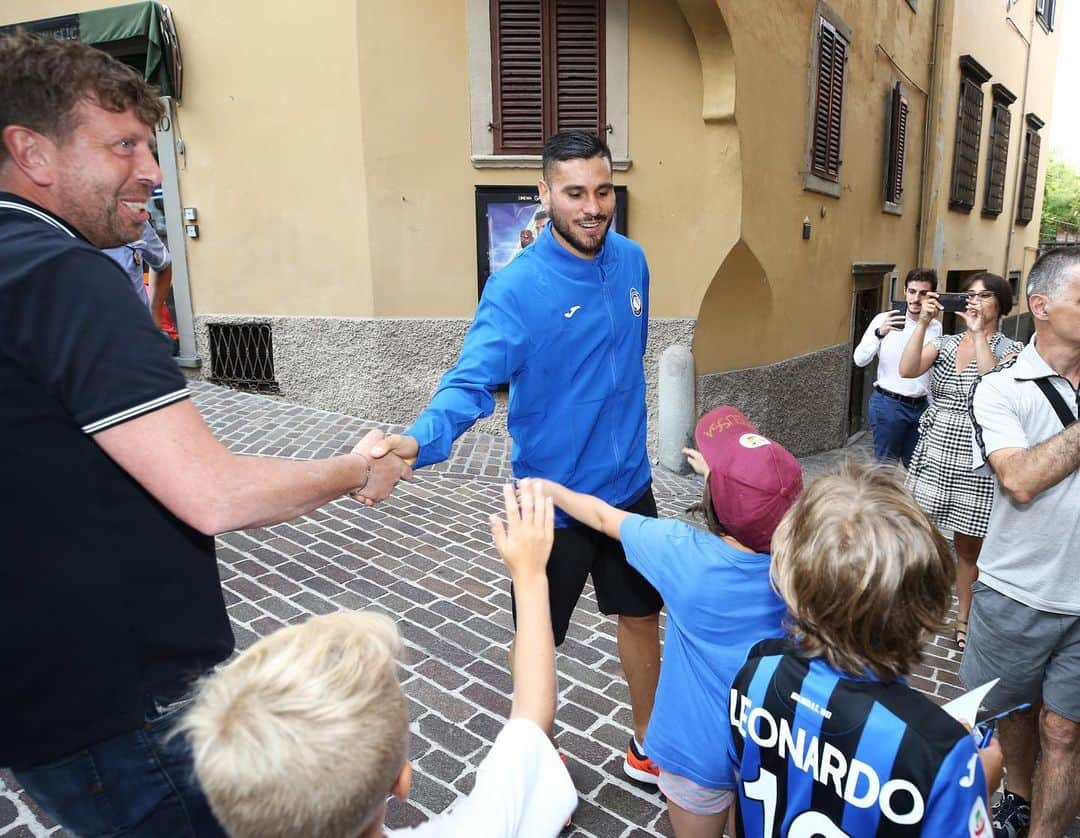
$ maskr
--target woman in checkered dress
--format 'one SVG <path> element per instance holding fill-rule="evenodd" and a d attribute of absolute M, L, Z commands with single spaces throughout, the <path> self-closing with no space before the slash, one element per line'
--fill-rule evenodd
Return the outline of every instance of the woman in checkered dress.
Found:
<path fill-rule="evenodd" d="M 924 345 L 926 325 L 942 310 L 936 294 L 931 292 L 921 311 L 919 321 L 902 356 L 898 369 L 904 377 L 915 377 L 930 370 L 933 402 L 920 419 L 919 438 L 910 463 L 906 485 L 923 509 L 940 529 L 952 531 L 958 560 L 957 575 L 958 608 L 954 639 L 961 650 L 965 647 L 972 586 L 978 575 L 976 561 L 988 526 L 993 496 L 993 479 L 972 472 L 972 430 L 968 413 L 970 391 L 977 377 L 1024 348 L 997 330 L 1000 318 L 1007 315 L 1013 302 L 1009 283 L 995 274 L 979 273 L 967 282 L 967 310 L 961 313 L 968 330 L 960 334 L 940 337 Z"/>

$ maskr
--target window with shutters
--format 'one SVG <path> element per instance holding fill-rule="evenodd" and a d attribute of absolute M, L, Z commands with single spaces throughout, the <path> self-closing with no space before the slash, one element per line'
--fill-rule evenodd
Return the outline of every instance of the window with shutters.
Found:
<path fill-rule="evenodd" d="M 851 29 L 823 2 L 818 3 L 812 40 L 809 125 L 804 182 L 804 188 L 838 197 L 840 192 L 845 79 L 849 46 L 851 42 Z"/>
<path fill-rule="evenodd" d="M 1056 0 L 1036 0 L 1036 18 L 1047 33 L 1053 31 L 1056 9 Z"/>
<path fill-rule="evenodd" d="M 910 109 L 910 101 L 900 83 L 896 81 L 890 92 L 886 135 L 887 139 L 884 191 L 884 210 L 899 215 L 902 211 L 904 189 L 904 175 L 907 144 L 907 133 Z"/>
<path fill-rule="evenodd" d="M 983 95 L 982 86 L 990 77 L 990 73 L 968 54 L 960 57 L 961 79 L 957 110 L 957 118 L 949 206 L 954 209 L 968 213 L 974 206 L 977 184 L 980 140 L 983 110 Z"/>
<path fill-rule="evenodd" d="M 1026 117 L 1021 174 L 1016 221 L 1017 224 L 1025 225 L 1033 219 L 1037 195 L 1036 189 L 1038 178 L 1041 138 L 1038 132 L 1044 125 L 1044 121 L 1030 112 Z"/>
<path fill-rule="evenodd" d="M 560 130 L 581 129 L 606 135 L 604 88 L 604 0 L 491 0 L 492 73 L 494 150 L 496 154 L 539 154 L 545 139 Z"/>
<path fill-rule="evenodd" d="M 1011 113 L 1009 109 L 1017 97 L 1001 84 L 993 84 L 992 89 L 992 98 L 987 155 L 987 171 L 986 186 L 982 211 L 982 216 L 997 217 L 1003 211 L 1007 163 L 1011 124 Z"/>

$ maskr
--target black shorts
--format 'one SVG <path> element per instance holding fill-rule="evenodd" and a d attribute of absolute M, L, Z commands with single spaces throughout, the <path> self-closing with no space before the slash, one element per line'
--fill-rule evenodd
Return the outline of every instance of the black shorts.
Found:
<path fill-rule="evenodd" d="M 580 523 L 557 529 L 547 569 L 552 628 L 556 647 L 564 641 L 571 617 L 591 572 L 599 610 L 606 615 L 614 614 L 633 617 L 648 616 L 659 612 L 663 605 L 662 599 L 654 587 L 628 563 L 621 543 Z M 657 514 L 655 499 L 650 488 L 625 510 L 629 512 L 655 518 Z M 511 583 L 512 613 L 516 624 L 516 604 Z"/>

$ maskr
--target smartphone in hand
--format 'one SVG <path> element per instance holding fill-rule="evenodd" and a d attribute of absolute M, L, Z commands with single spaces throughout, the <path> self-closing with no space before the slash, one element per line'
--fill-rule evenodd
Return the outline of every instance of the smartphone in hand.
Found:
<path fill-rule="evenodd" d="M 967 307 L 967 297 L 965 293 L 942 293 L 938 295 L 938 301 L 944 311 L 956 313 L 965 311 Z"/>

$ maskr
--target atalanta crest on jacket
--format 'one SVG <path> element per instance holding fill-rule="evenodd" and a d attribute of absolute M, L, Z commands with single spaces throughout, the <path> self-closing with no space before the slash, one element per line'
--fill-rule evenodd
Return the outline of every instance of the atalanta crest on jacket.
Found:
<path fill-rule="evenodd" d="M 631 288 L 630 293 L 630 304 L 633 314 L 637 317 L 641 316 L 643 309 L 643 305 L 641 296 L 639 292 L 636 288 Z"/>

